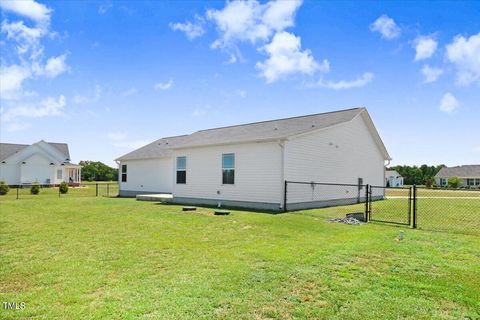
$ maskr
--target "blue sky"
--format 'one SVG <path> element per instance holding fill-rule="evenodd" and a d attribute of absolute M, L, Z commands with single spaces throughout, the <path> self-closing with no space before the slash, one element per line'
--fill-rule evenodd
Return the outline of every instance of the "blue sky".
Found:
<path fill-rule="evenodd" d="M 1 1 L 1 101 L 0 141 L 15 143 L 32 143 L 41 140 L 69 143 L 73 161 L 98 160 L 114 165 L 113 159 L 138 147 L 161 137 L 190 133 L 200 129 L 364 106 L 368 109 L 393 159 L 392 164 L 443 164 L 451 165 L 480 163 L 480 2 L 353 2 L 285 1 L 277 2 L 121 1 Z"/>

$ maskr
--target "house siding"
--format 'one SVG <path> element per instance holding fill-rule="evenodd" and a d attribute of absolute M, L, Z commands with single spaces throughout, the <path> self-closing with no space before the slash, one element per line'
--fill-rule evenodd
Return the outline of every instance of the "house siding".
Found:
<path fill-rule="evenodd" d="M 173 175 L 172 168 L 173 164 L 171 158 L 162 158 L 158 159 L 130 160 L 120 162 L 119 169 L 119 174 L 120 196 L 135 196 L 136 194 L 161 193 L 172 193 Z M 122 174 L 121 169 L 123 164 L 127 165 L 127 181 L 122 183 L 121 178 Z"/>
<path fill-rule="evenodd" d="M 364 184 L 368 184 L 380 186 L 384 186 L 384 158 L 373 138 L 363 118 L 358 116 L 348 123 L 291 138 L 285 144 L 285 179 L 291 181 L 356 184 L 358 183 L 358 178 L 362 178 Z M 296 203 L 313 201 L 351 198 L 353 202 L 357 198 L 359 192 L 354 187 L 348 188 L 327 186 L 317 188 L 315 197 L 310 190 L 311 185 L 288 185 L 289 191 L 287 195 L 288 203 Z M 383 189 L 377 192 L 383 193 Z"/>
<path fill-rule="evenodd" d="M 278 209 L 282 200 L 281 196 L 283 183 L 281 175 L 282 169 L 281 161 L 282 155 L 281 147 L 278 142 L 264 142 L 260 143 L 249 143 L 174 150 L 173 155 L 173 176 L 175 180 L 175 159 L 179 156 L 187 156 L 186 184 L 173 184 L 173 193 L 174 199 L 184 199 L 193 204 L 198 199 L 207 200 L 211 205 L 220 202 L 225 205 L 233 205 L 274 209 Z M 222 185 L 222 157 L 223 153 L 235 153 L 235 185 Z"/>

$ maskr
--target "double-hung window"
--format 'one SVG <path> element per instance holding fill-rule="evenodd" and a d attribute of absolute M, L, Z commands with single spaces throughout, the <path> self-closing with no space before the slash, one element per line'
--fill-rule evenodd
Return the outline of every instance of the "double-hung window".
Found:
<path fill-rule="evenodd" d="M 125 164 L 121 166 L 121 181 L 123 182 L 127 182 L 127 165 Z"/>
<path fill-rule="evenodd" d="M 223 154 L 222 157 L 222 184 L 234 184 L 235 178 L 235 154 L 233 153 L 229 153 L 227 154 Z"/>
<path fill-rule="evenodd" d="M 62 179 L 62 171 L 63 170 L 59 169 L 57 171 L 57 179 Z"/>
<path fill-rule="evenodd" d="M 186 158 L 185 156 L 181 156 L 176 158 L 176 183 L 179 184 L 186 184 Z"/>

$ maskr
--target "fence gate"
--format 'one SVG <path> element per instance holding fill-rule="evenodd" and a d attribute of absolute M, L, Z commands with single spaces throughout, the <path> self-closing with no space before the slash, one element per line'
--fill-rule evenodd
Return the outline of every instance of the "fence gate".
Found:
<path fill-rule="evenodd" d="M 412 188 L 402 187 L 369 186 L 367 211 L 368 219 L 370 221 L 410 226 L 412 222 L 412 205 L 413 201 Z"/>

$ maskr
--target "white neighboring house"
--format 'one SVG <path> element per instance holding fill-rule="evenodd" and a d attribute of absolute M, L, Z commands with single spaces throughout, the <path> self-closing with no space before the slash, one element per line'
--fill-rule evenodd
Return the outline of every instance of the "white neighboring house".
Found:
<path fill-rule="evenodd" d="M 81 166 L 76 164 L 70 163 L 70 157 L 68 145 L 64 143 L 51 143 L 42 140 L 31 145 L 20 144 L 0 143 L 0 181 L 4 181 L 10 185 L 18 185 L 31 184 L 35 182 L 44 185 L 57 185 L 64 181 L 72 185 L 79 185 L 81 181 Z"/>
<path fill-rule="evenodd" d="M 385 176 L 386 182 L 386 186 L 389 187 L 403 187 L 404 183 L 404 179 L 397 171 L 393 170 L 386 170 Z"/>
<path fill-rule="evenodd" d="M 361 180 L 364 184 L 383 185 L 385 180 L 384 164 L 390 157 L 366 109 L 356 108 L 345 110 L 198 131 L 188 135 L 162 138 L 116 159 L 119 169 L 120 196 L 131 196 L 154 193 L 168 193 L 173 196 L 172 203 L 182 203 L 220 205 L 275 210 L 281 210 L 284 202 L 284 191 L 285 181 L 319 182 L 356 184 Z M 308 204 L 310 191 L 288 194 L 288 204 Z M 353 198 L 338 187 L 340 194 L 332 195 L 332 198 Z"/>

